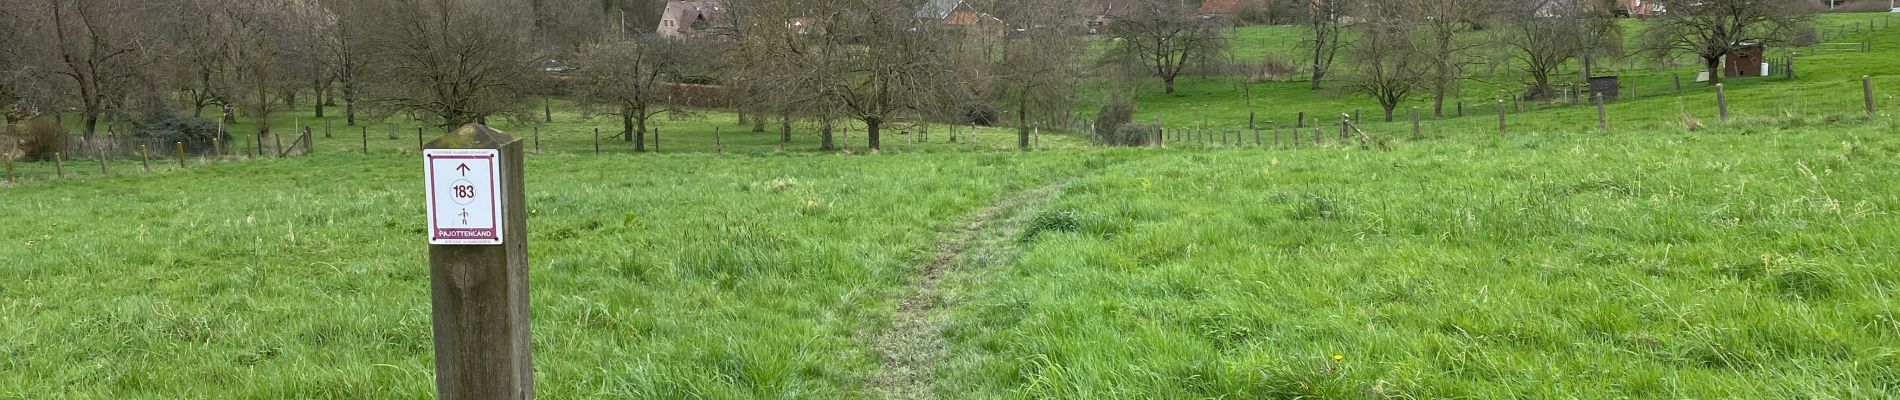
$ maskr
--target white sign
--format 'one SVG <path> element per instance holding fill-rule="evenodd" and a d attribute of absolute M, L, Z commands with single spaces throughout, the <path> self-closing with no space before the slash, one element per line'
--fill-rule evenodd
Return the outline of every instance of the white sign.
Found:
<path fill-rule="evenodd" d="M 503 243 L 503 226 L 499 164 L 499 151 L 492 149 L 428 149 L 423 152 L 425 159 L 425 176 L 429 242 L 433 245 L 498 245 Z"/>

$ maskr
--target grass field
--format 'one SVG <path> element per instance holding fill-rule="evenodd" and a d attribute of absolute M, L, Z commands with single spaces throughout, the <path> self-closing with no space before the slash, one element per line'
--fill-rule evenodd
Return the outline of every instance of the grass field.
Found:
<path fill-rule="evenodd" d="M 856 127 L 843 154 L 821 153 L 810 127 L 801 126 L 792 147 L 778 151 L 775 133 L 742 132 L 728 112 L 660 122 L 662 152 L 636 155 L 625 142 L 607 141 L 595 156 L 592 128 L 613 125 L 559 106 L 553 124 L 496 124 L 527 141 L 538 128 L 544 151 L 526 158 L 536 389 L 542 398 L 970 398 L 974 399 L 1455 398 L 1889 398 L 1900 392 L 1900 255 L 1899 126 L 1896 121 L 1900 36 L 1867 33 L 1875 52 L 1806 55 L 1799 79 L 1746 79 L 1728 84 L 1731 121 L 1717 121 L 1712 88 L 1690 85 L 1674 94 L 1664 69 L 1623 72 L 1639 96 L 1610 104 L 1611 130 L 1596 130 L 1594 107 L 1540 104 L 1509 114 L 1510 132 L 1497 135 L 1495 104 L 1470 108 L 1468 117 L 1427 120 L 1416 140 L 1405 122 L 1360 124 L 1385 150 L 1334 141 L 1338 112 L 1374 108 L 1361 99 L 1313 94 L 1298 83 L 1261 83 L 1250 107 L 1228 79 L 1186 80 L 1179 95 L 1144 94 L 1138 119 L 1239 133 L 1250 110 L 1278 123 L 1301 111 L 1330 116 L 1318 131 L 1327 141 L 1275 146 L 1170 144 L 1169 148 L 1099 149 L 1076 134 L 1044 131 L 1043 151 L 1017 152 L 1008 128 L 960 129 L 954 145 L 945 126 L 933 126 L 929 142 L 910 144 L 893 128 L 882 152 L 868 153 Z M 108 178 L 91 158 L 68 162 L 64 181 L 44 161 L 14 165 L 26 181 L 0 186 L 0 379 L 0 399 L 430 398 L 433 390 L 428 271 L 413 122 L 372 123 L 366 154 L 358 131 L 335 124 L 312 155 L 281 159 L 155 160 L 149 175 L 134 160 L 112 159 Z M 1873 73 L 1880 111 L 1870 116 L 1860 109 L 1859 76 Z M 300 109 L 273 125 L 322 125 Z M 1885 16 L 1827 15 L 1825 27 Z M 716 128 L 725 154 L 712 154 Z"/>

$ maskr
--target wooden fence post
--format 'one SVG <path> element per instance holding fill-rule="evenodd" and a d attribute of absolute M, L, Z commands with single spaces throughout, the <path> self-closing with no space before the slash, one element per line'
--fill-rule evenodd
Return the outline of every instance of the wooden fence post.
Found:
<path fill-rule="evenodd" d="M 1305 127 L 1305 114 L 1303 111 L 1298 113 L 1298 117 L 1297 117 L 1295 129 L 1301 129 Z"/>
<path fill-rule="evenodd" d="M 1865 109 L 1868 114 L 1872 115 L 1876 113 L 1872 83 L 1870 75 L 1863 75 L 1863 92 Z"/>
<path fill-rule="evenodd" d="M 149 160 L 149 154 L 150 156 L 149 148 L 145 145 L 139 145 L 139 151 L 141 156 L 141 160 L 144 172 L 149 173 L 151 172 L 151 168 Z"/>
<path fill-rule="evenodd" d="M 723 154 L 722 129 L 719 127 L 715 127 L 715 154 Z"/>
<path fill-rule="evenodd" d="M 276 155 L 275 157 L 280 159 L 286 157 L 287 153 L 282 145 L 281 136 L 272 132 L 270 135 L 274 143 L 273 151 Z M 180 153 L 182 157 L 183 152 L 181 147 Z"/>
<path fill-rule="evenodd" d="M 593 145 L 594 155 L 598 156 L 600 153 L 600 131 L 598 127 L 593 129 Z"/>
<path fill-rule="evenodd" d="M 1675 92 L 1681 92 L 1680 74 L 1671 74 L 1672 78 L 1673 86 Z"/>
<path fill-rule="evenodd" d="M 419 151 L 425 149 L 425 144 L 423 140 L 423 133 L 424 135 L 423 127 L 417 125 L 416 132 L 416 137 Z"/>
<path fill-rule="evenodd" d="M 56 169 L 56 177 L 62 179 L 64 178 L 63 167 L 63 155 L 59 152 L 54 152 L 54 158 Z"/>
<path fill-rule="evenodd" d="M 1724 85 L 1718 82 L 1715 86 L 1718 105 L 1720 118 L 1721 122 L 1727 122 L 1729 114 L 1728 109 L 1728 105 L 1726 101 L 1725 90 Z"/>
<path fill-rule="evenodd" d="M 1348 133 L 1351 119 L 1350 116 L 1342 115 L 1339 133 L 1339 139 L 1342 143 L 1348 140 Z"/>
<path fill-rule="evenodd" d="M 1507 130 L 1506 119 L 1506 110 L 1504 102 L 1500 99 L 1498 102 L 1498 126 L 1500 135 L 1505 134 Z"/>
<path fill-rule="evenodd" d="M 8 183 L 11 184 L 16 183 L 13 170 L 13 157 L 11 153 L 5 154 L 5 169 Z"/>
<path fill-rule="evenodd" d="M 1600 93 L 1597 93 L 1593 96 L 1595 100 L 1599 125 L 1599 129 L 1607 131 L 1609 128 L 1607 118 L 1604 96 Z"/>
<path fill-rule="evenodd" d="M 493 225 L 468 227 L 431 221 L 428 251 L 436 394 L 441 399 L 533 399 L 534 388 L 530 326 L 527 213 L 524 185 L 523 143 L 519 140 L 481 125 L 467 125 L 423 147 L 427 150 L 494 150 L 484 185 L 469 186 L 471 196 L 485 194 L 492 197 L 474 201 L 493 204 L 487 213 Z M 451 244 L 445 234 L 453 232 L 480 231 L 485 227 L 494 240 L 467 244 Z M 437 158 L 427 158 L 430 174 L 453 174 L 459 171 Z M 456 212 L 446 201 L 442 209 L 429 205 L 432 215 L 451 219 Z M 450 194 L 432 182 L 429 186 L 430 199 Z"/>
<path fill-rule="evenodd" d="M 1032 137 L 1033 139 L 1031 149 L 1035 150 L 1039 149 L 1040 145 L 1040 129 L 1038 122 L 1032 129 Z"/>
<path fill-rule="evenodd" d="M 660 152 L 660 134 L 661 128 L 655 127 L 652 129 L 654 137 L 653 150 L 656 154 Z"/>
<path fill-rule="evenodd" d="M 218 138 L 214 137 L 212 140 L 213 154 L 219 157 L 222 157 L 221 144 Z"/>
<path fill-rule="evenodd" d="M 184 148 L 182 141 L 178 141 L 180 142 L 175 142 L 175 149 L 178 157 L 180 168 L 186 168 L 186 158 Z"/>
<path fill-rule="evenodd" d="M 1300 139 L 1301 135 L 1297 127 L 1291 130 L 1290 134 L 1291 147 L 1298 148 L 1300 144 Z M 1276 142 L 1277 140 L 1277 133 L 1276 131 Z"/>
<path fill-rule="evenodd" d="M 245 139 L 246 153 L 246 159 L 248 160 L 255 159 L 256 152 L 262 151 L 261 146 L 261 142 L 256 142 L 262 140 L 255 138 Z M 254 141 L 257 144 L 254 146 Z"/>
<path fill-rule="evenodd" d="M 360 126 L 361 130 L 362 139 L 361 148 L 363 153 L 368 154 L 369 152 L 367 146 L 367 126 Z"/>
<path fill-rule="evenodd" d="M 539 126 L 533 128 L 533 138 L 534 154 L 541 154 L 541 147 L 539 144 Z"/>
<path fill-rule="evenodd" d="M 1464 102 L 1461 100 L 1456 103 L 1456 116 L 1460 118 L 1465 116 L 1464 106 Z"/>
<path fill-rule="evenodd" d="M 102 149 L 96 149 L 98 154 L 98 159 L 101 170 L 102 176 L 110 176 L 105 151 Z"/>
<path fill-rule="evenodd" d="M 1415 106 L 1411 108 L 1411 118 L 1413 139 L 1418 139 L 1422 137 L 1420 117 L 1418 107 Z"/>
<path fill-rule="evenodd" d="M 1254 139 L 1254 143 L 1257 148 L 1263 145 L 1262 141 L 1262 137 L 1258 125 L 1256 125 L 1252 128 Z"/>
<path fill-rule="evenodd" d="M 305 150 L 304 155 L 314 154 L 314 135 L 311 127 L 307 126 L 303 128 L 303 146 Z"/>

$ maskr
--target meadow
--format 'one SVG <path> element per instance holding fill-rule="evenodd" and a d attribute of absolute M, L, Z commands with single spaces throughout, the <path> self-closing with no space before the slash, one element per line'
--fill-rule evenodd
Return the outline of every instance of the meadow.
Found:
<path fill-rule="evenodd" d="M 947 126 L 933 125 L 927 142 L 892 128 L 881 152 L 868 152 L 856 127 L 842 152 L 820 152 L 810 126 L 801 125 L 790 148 L 778 149 L 776 132 L 750 133 L 722 111 L 660 121 L 662 151 L 636 154 L 626 142 L 604 138 L 596 156 L 592 129 L 614 125 L 556 101 L 553 122 L 497 121 L 496 126 L 544 148 L 526 158 L 536 389 L 543 398 L 1051 398 L 1884 398 L 1900 392 L 1899 272 L 1900 209 L 1900 127 L 1893 116 L 1900 38 L 1868 32 L 1874 52 L 1804 54 L 1799 77 L 1730 80 L 1730 121 L 1716 118 L 1712 88 L 1689 84 L 1675 93 L 1666 77 L 1684 71 L 1636 66 L 1623 74 L 1639 96 L 1608 104 L 1612 129 L 1597 130 L 1593 106 L 1531 103 L 1498 134 L 1494 102 L 1461 118 L 1428 119 L 1416 139 L 1408 122 L 1358 124 L 1385 148 L 1335 140 L 1337 114 L 1371 106 L 1364 99 L 1307 91 L 1300 82 L 1259 82 L 1250 106 L 1230 79 L 1183 80 L 1181 95 L 1143 93 L 1137 118 L 1180 128 L 1209 121 L 1209 132 L 1245 132 L 1247 112 L 1281 123 L 1297 112 L 1332 116 L 1322 142 L 1243 144 L 1100 149 L 1076 132 L 1043 131 L 1041 151 L 1014 151 L 1013 129 L 982 127 L 950 144 Z M 428 272 L 413 121 L 370 122 L 366 152 L 360 130 L 334 122 L 312 154 L 281 159 L 203 158 L 153 160 L 154 174 L 139 172 L 137 160 L 111 159 L 112 176 L 99 176 L 95 159 L 70 161 L 61 180 L 46 161 L 17 163 L 22 182 L 0 186 L 0 354 L 0 399 L 83 398 L 431 398 L 433 391 Z M 1862 112 L 1859 78 L 1873 73 L 1879 111 Z M 322 127 L 305 106 L 271 124 Z M 1823 25 L 1878 19 L 1885 15 L 1825 15 Z M 1268 37 L 1283 27 L 1249 27 L 1236 34 Z"/>

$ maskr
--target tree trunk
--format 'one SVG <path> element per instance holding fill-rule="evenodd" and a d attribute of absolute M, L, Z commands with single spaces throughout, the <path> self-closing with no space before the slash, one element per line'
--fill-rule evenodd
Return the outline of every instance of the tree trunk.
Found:
<path fill-rule="evenodd" d="M 645 137 L 648 129 L 647 127 L 646 118 L 639 118 L 635 121 L 634 132 L 635 139 L 634 143 L 636 152 L 646 152 Z"/>
<path fill-rule="evenodd" d="M 868 118 L 863 121 L 867 124 L 868 144 L 868 148 L 874 151 L 879 150 L 880 136 L 881 118 Z"/>
<path fill-rule="evenodd" d="M 325 118 L 325 103 L 324 94 L 325 90 L 321 81 L 318 80 L 313 82 L 314 94 L 316 97 L 314 104 L 314 116 L 319 119 Z"/>
<path fill-rule="evenodd" d="M 96 132 L 99 119 L 100 112 L 92 107 L 87 107 L 84 120 L 83 137 L 88 141 L 92 141 Z"/>
<path fill-rule="evenodd" d="M 1031 128 L 1027 122 L 1027 111 L 1026 102 L 1022 100 L 1026 97 L 1026 91 L 1023 95 L 1019 96 L 1018 109 L 1018 119 L 1017 126 L 1019 133 L 1019 149 L 1026 150 L 1030 149 L 1031 133 Z"/>
<path fill-rule="evenodd" d="M 634 134 L 635 128 L 633 119 L 631 115 L 624 113 L 622 115 L 623 130 L 622 135 L 624 141 L 631 142 L 634 140 Z"/>
<path fill-rule="evenodd" d="M 780 142 L 782 147 L 791 141 L 792 131 L 792 121 L 790 115 L 781 115 L 780 124 Z"/>
<path fill-rule="evenodd" d="M 767 118 L 762 115 L 756 114 L 751 117 L 753 123 L 752 132 L 757 133 L 761 133 L 766 131 Z"/>
<path fill-rule="evenodd" d="M 821 123 L 820 131 L 821 137 L 821 150 L 830 151 L 835 149 L 833 137 L 833 125 L 831 121 L 827 120 Z"/>
<path fill-rule="evenodd" d="M 1394 111 L 1396 107 L 1396 103 L 1391 105 L 1382 105 L 1384 112 L 1384 122 L 1394 122 Z"/>
<path fill-rule="evenodd" d="M 1163 76 L 1164 84 L 1164 94 L 1175 94 L 1175 76 L 1173 75 Z"/>
<path fill-rule="evenodd" d="M 1712 85 L 1721 83 L 1722 78 L 1721 61 L 1721 56 L 1717 56 L 1713 57 L 1704 57 L 1705 64 L 1709 77 L 1709 84 Z"/>
<path fill-rule="evenodd" d="M 346 124 L 349 126 L 356 126 L 356 106 L 355 102 L 351 96 L 346 96 L 345 106 L 346 114 Z"/>

